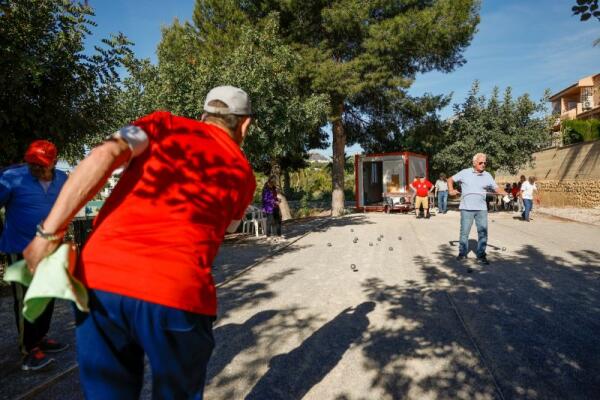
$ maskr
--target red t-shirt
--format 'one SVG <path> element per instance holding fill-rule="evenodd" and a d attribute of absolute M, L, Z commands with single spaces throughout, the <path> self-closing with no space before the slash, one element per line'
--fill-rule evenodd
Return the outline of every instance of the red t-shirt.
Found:
<path fill-rule="evenodd" d="M 252 169 L 242 151 L 226 132 L 215 126 L 163 112 L 156 112 L 133 122 L 147 133 L 149 140 L 148 148 L 141 154 L 131 160 L 122 177 L 96 218 L 94 229 L 82 251 L 77 274 L 87 287 L 111 292 L 200 314 L 216 315 L 216 291 L 211 272 L 211 267 L 230 221 L 242 219 L 246 209 L 253 197 L 256 184 Z"/>
<path fill-rule="evenodd" d="M 429 189 L 433 186 L 432 183 L 425 179 L 422 183 L 419 179 L 415 181 L 411 184 L 416 191 L 417 196 L 422 197 L 427 197 L 428 195 Z"/>

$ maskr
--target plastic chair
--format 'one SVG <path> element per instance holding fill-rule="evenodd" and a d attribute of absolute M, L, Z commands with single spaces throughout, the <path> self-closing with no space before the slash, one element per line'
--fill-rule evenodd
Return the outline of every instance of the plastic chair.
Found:
<path fill-rule="evenodd" d="M 246 212 L 246 219 L 244 219 L 242 227 L 242 232 L 244 233 L 255 234 L 257 237 L 261 235 L 266 235 L 267 223 L 267 219 L 261 209 L 250 205 Z M 248 214 L 250 216 L 248 219 Z"/>

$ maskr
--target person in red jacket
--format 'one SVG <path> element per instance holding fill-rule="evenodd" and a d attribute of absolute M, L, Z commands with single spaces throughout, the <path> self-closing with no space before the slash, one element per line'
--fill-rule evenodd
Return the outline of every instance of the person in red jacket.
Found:
<path fill-rule="evenodd" d="M 93 150 L 73 171 L 48 216 L 39 227 L 39 234 L 23 252 L 28 266 L 33 272 L 41 259 L 57 248 L 70 220 L 103 186 L 114 170 L 126 164 L 125 171 L 95 220 L 94 227 L 80 255 L 75 275 L 88 287 L 90 312 L 77 314 L 76 333 L 80 378 L 86 399 L 139 399 L 144 374 L 144 355 L 148 358 L 152 372 L 153 398 L 191 399 L 202 398 L 208 361 L 214 346 L 212 327 L 217 311 L 216 287 L 211 272 L 211 266 L 226 233 L 235 231 L 253 197 L 256 185 L 252 169 L 240 147 L 248 131 L 251 120 L 250 98 L 243 90 L 228 85 L 212 89 L 207 95 L 201 121 L 177 116 L 161 111 L 147 115 L 116 132 L 111 139 Z"/>
<path fill-rule="evenodd" d="M 433 184 L 429 181 L 423 176 L 418 176 L 416 180 L 411 184 L 416 193 L 415 203 L 415 207 L 417 218 L 422 218 L 418 209 L 422 206 L 425 214 L 425 218 L 430 218 L 428 198 L 429 193 L 433 190 Z"/>

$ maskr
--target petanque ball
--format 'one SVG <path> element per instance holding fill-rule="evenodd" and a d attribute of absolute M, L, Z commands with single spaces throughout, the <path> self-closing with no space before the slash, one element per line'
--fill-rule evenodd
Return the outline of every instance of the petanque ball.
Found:
<path fill-rule="evenodd" d="M 393 251 L 393 247 L 389 247 L 389 251 Z"/>
<path fill-rule="evenodd" d="M 327 243 L 327 246 L 330 247 L 333 245 L 331 243 Z"/>

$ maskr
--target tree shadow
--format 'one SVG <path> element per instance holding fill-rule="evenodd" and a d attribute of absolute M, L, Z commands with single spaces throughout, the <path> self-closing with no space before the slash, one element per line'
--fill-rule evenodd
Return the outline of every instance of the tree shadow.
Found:
<path fill-rule="evenodd" d="M 216 346 L 208 366 L 207 381 L 207 386 L 212 386 L 218 393 L 218 398 L 241 398 L 242 394 L 236 390 L 244 390 L 244 383 L 255 382 L 260 379 L 262 371 L 272 354 L 270 349 L 280 345 L 283 338 L 314 329 L 314 324 L 319 321 L 318 316 L 310 314 L 306 315 L 300 307 L 290 307 L 285 309 L 260 311 L 240 324 L 232 323 L 216 327 L 214 331 L 216 342 Z M 231 370 L 227 370 L 227 366 L 233 363 L 237 366 Z M 253 355 L 248 357 L 247 352 Z"/>
<path fill-rule="evenodd" d="M 300 399 L 315 385 L 323 379 L 338 363 L 344 354 L 352 344 L 361 341 L 362 336 L 369 326 L 369 320 L 367 316 L 375 307 L 375 303 L 370 301 L 359 304 L 353 308 L 347 308 L 316 331 L 298 347 L 288 353 L 273 357 L 269 363 L 269 369 L 260 379 L 245 399 Z"/>
<path fill-rule="evenodd" d="M 420 256 L 413 258 L 425 275 L 426 287 L 414 285 L 388 285 L 376 278 L 369 279 L 362 284 L 367 297 L 385 307 L 388 321 L 397 321 L 397 326 L 373 330 L 363 350 L 367 359 L 366 368 L 376 374 L 371 386 L 381 389 L 392 399 L 417 398 L 456 399 L 490 398 L 549 399 L 596 399 L 600 390 L 599 368 L 600 328 L 600 253 L 590 250 L 569 252 L 560 257 L 546 255 L 534 246 L 526 245 L 514 253 L 503 253 L 503 257 L 489 266 L 476 268 L 474 274 L 466 274 L 464 265 L 455 261 L 451 244 L 442 244 L 431 258 Z"/>
<path fill-rule="evenodd" d="M 247 308 L 256 309 L 263 301 L 275 298 L 275 293 L 269 289 L 270 285 L 280 281 L 294 274 L 298 270 L 295 268 L 291 268 L 284 271 L 276 272 L 260 282 L 243 275 L 239 277 L 229 286 L 225 289 L 220 289 L 217 291 L 218 301 L 218 319 L 225 319 L 232 311 Z"/>

